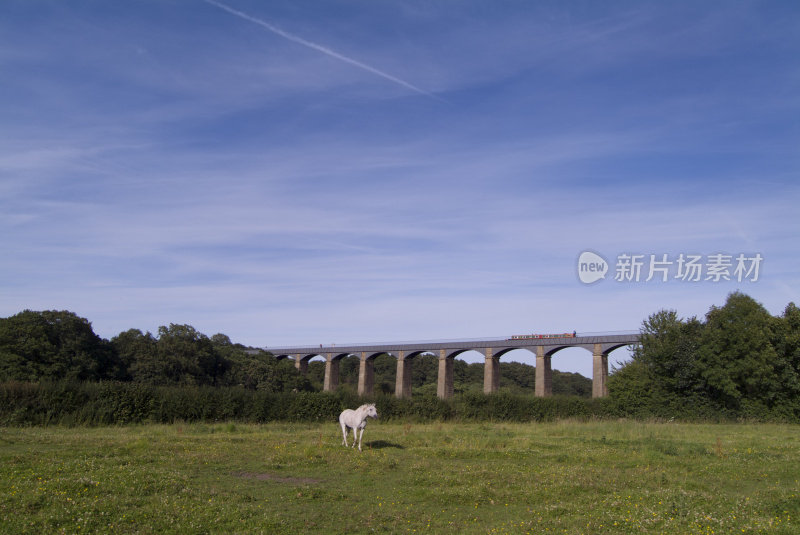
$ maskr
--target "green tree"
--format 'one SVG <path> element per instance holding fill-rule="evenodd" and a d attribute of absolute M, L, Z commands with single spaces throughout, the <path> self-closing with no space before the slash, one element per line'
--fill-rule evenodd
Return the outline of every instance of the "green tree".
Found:
<path fill-rule="evenodd" d="M 698 358 L 698 364 L 712 399 L 729 408 L 739 408 L 744 399 L 772 406 L 780 399 L 783 388 L 779 374 L 779 368 L 786 368 L 785 357 L 779 356 L 773 343 L 776 339 L 774 329 L 776 324 L 771 316 L 763 306 L 750 297 L 738 292 L 730 294 L 724 306 L 711 308 L 707 315 Z"/>
<path fill-rule="evenodd" d="M 535 389 L 535 367 L 519 362 L 501 362 L 499 366 L 500 378 L 500 387 L 508 389 L 514 392 L 523 393 L 533 393 Z"/>
<path fill-rule="evenodd" d="M 653 405 L 653 393 L 655 380 L 649 368 L 640 360 L 634 358 L 613 371 L 608 379 L 609 395 L 616 403 L 624 413 L 634 415 L 645 415 L 652 411 Z"/>
<path fill-rule="evenodd" d="M 339 374 L 340 385 L 347 385 L 353 389 L 357 389 L 360 363 L 360 358 L 354 355 L 350 355 L 340 360 L 340 367 Z"/>
<path fill-rule="evenodd" d="M 154 378 L 155 373 L 150 373 L 150 370 L 156 370 L 157 355 L 156 340 L 150 332 L 144 333 L 137 329 L 129 329 L 112 338 L 111 343 L 118 355 L 126 371 L 126 378 L 139 382 L 158 384 L 164 382 Z"/>
<path fill-rule="evenodd" d="M 314 390 L 317 391 L 321 391 L 324 385 L 325 361 L 321 360 L 310 360 L 308 364 L 305 375 L 311 383 Z"/>
<path fill-rule="evenodd" d="M 645 407 L 649 407 L 666 415 L 675 413 L 688 405 L 697 404 L 699 399 L 705 399 L 705 385 L 697 359 L 704 325 L 693 317 L 686 320 L 680 319 L 675 310 L 661 310 L 644 321 L 640 333 L 640 345 L 634 348 L 632 361 L 615 370 L 609 379 L 609 395 L 620 404 L 622 409 L 632 412 L 640 411 Z"/>
<path fill-rule="evenodd" d="M 457 358 L 454 363 L 454 390 L 457 392 L 469 392 L 467 391 L 479 392 L 483 392 L 484 367 L 484 363 L 468 363 Z"/>
<path fill-rule="evenodd" d="M 681 320 L 675 311 L 661 311 L 649 317 L 642 325 L 639 347 L 634 351 L 633 361 L 612 373 L 609 382 L 610 396 L 617 400 L 623 410 L 639 411 L 646 407 L 652 415 L 672 414 L 702 416 L 721 414 L 762 417 L 777 416 L 795 418 L 800 412 L 800 310 L 790 302 L 782 317 L 774 317 L 759 303 L 745 294 L 733 292 L 722 307 L 712 306 L 702 323 L 695 318 Z"/>
<path fill-rule="evenodd" d="M 703 390 L 703 383 L 698 365 L 697 357 L 704 325 L 694 317 L 685 320 L 679 319 L 675 311 L 661 311 L 651 316 L 643 327 L 640 346 L 634 350 L 634 355 L 649 369 L 652 376 L 659 379 L 655 385 L 656 393 L 665 397 L 690 396 Z"/>
<path fill-rule="evenodd" d="M 221 333 L 217 333 L 210 338 L 212 345 L 219 350 L 224 349 L 234 348 L 236 347 L 231 341 L 229 336 Z"/>
<path fill-rule="evenodd" d="M 564 372 L 553 370 L 552 375 L 552 391 L 554 395 L 576 396 L 583 397 L 591 397 L 592 391 L 592 380 L 578 373 Z"/>
<path fill-rule="evenodd" d="M 396 385 L 397 359 L 393 356 L 388 354 L 381 354 L 374 358 L 374 386 L 376 392 L 387 393 L 394 393 Z M 412 374 L 413 372 L 413 364 L 412 365 Z"/>
<path fill-rule="evenodd" d="M 438 377 L 438 357 L 431 354 L 421 354 L 413 358 L 412 369 L 412 387 L 420 387 L 426 384 L 432 384 L 436 385 Z"/>
<path fill-rule="evenodd" d="M 170 324 L 169 328 L 161 325 L 158 330 L 157 355 L 163 376 L 171 383 L 182 384 L 215 385 L 226 369 L 226 362 L 218 353 L 209 338 L 189 325 Z"/>
<path fill-rule="evenodd" d="M 791 301 L 787 306 L 781 319 L 782 326 L 780 332 L 782 343 L 781 349 L 783 354 L 789 359 L 795 369 L 800 371 L 800 309 Z"/>
<path fill-rule="evenodd" d="M 45 311 L 41 312 L 26 310 L 11 317 L 0 319 L 0 378 L 28 381 L 51 380 L 88 380 L 117 379 L 124 376 L 124 368 L 111 344 L 94 333 L 90 322 L 69 311 Z"/>
<path fill-rule="evenodd" d="M 273 392 L 312 391 L 312 385 L 308 378 L 302 376 L 295 367 L 293 361 L 286 359 L 278 360 L 271 353 L 260 350 L 243 349 L 238 353 L 231 356 L 230 366 L 225 375 L 224 383 L 228 385 L 245 387 L 246 389 Z"/>
<path fill-rule="evenodd" d="M 782 317 L 776 318 L 774 330 L 776 350 L 779 356 L 778 372 L 784 388 L 784 396 L 787 402 L 797 403 L 800 398 L 800 309 L 791 301 L 785 309 Z"/>
<path fill-rule="evenodd" d="M 112 343 L 127 366 L 129 376 L 133 381 L 156 385 L 218 385 L 231 363 L 222 353 L 235 350 L 231 344 L 222 350 L 210 339 L 189 325 L 170 324 L 169 327 L 161 326 L 158 330 L 158 337 L 154 338 L 149 332 L 145 334 L 138 330 L 131 329 L 122 333 L 112 339 Z M 218 337 L 217 342 L 224 341 Z"/>

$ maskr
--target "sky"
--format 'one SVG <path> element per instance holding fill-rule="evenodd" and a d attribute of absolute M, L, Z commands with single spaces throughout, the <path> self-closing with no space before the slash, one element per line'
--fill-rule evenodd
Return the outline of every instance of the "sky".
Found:
<path fill-rule="evenodd" d="M 637 331 L 650 314 L 666 308 L 701 318 L 736 290 L 752 296 L 776 316 L 800 297 L 800 3 L 788 1 L 368 1 L 140 0 L 125 2 L 74 0 L 5 0 L 0 3 L 0 318 L 26 310 L 69 310 L 89 320 L 98 335 L 108 339 L 131 328 L 155 333 L 161 325 L 188 324 L 208 336 L 218 333 L 254 347 L 502 337 L 528 333 Z M 591 376 L 591 354 L 574 348 L 555 354 L 552 368 Z M 520 349 L 507 358 L 533 364 L 534 357 Z M 612 366 L 628 358 L 622 349 L 612 354 Z"/>

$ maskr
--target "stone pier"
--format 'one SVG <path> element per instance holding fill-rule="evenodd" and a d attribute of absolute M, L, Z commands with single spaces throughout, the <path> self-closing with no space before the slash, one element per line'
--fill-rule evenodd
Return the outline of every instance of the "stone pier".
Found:
<path fill-rule="evenodd" d="M 448 358 L 446 349 L 439 350 L 438 365 L 437 392 L 437 397 L 444 399 L 449 399 L 453 397 L 454 389 L 454 358 Z"/>
<path fill-rule="evenodd" d="M 453 396 L 453 380 L 454 358 L 465 351 L 477 351 L 485 356 L 484 381 L 484 392 L 490 394 L 499 390 L 499 359 L 508 352 L 517 349 L 525 349 L 535 354 L 536 362 L 535 395 L 541 397 L 552 396 L 552 376 L 551 363 L 553 355 L 559 351 L 571 347 L 580 347 L 590 352 L 593 360 L 592 397 L 604 397 L 608 395 L 608 354 L 615 349 L 639 343 L 639 333 L 576 335 L 567 334 L 478 340 L 383 344 L 367 344 L 348 346 L 295 347 L 270 350 L 276 358 L 293 358 L 297 369 L 306 374 L 309 359 L 318 356 L 326 357 L 325 368 L 324 390 L 329 391 L 335 390 L 339 383 L 339 359 L 349 355 L 360 355 L 358 386 L 359 396 L 373 395 L 374 383 L 374 358 L 381 354 L 391 354 L 397 358 L 397 371 L 395 395 L 400 398 L 409 398 L 411 394 L 411 372 L 413 359 L 424 352 L 438 356 L 437 395 L 445 400 Z"/>
<path fill-rule="evenodd" d="M 412 360 L 405 357 L 405 352 L 401 350 L 397 352 L 397 368 L 395 394 L 397 398 L 411 398 L 412 376 L 411 374 Z"/>
<path fill-rule="evenodd" d="M 372 396 L 374 389 L 374 360 L 368 357 L 366 352 L 361 352 L 359 367 L 358 390 L 358 396 Z"/>
<path fill-rule="evenodd" d="M 535 396 L 540 397 L 548 397 L 552 396 L 552 382 L 551 355 L 546 353 L 544 346 L 536 346 L 536 353 L 535 382 Z"/>
<path fill-rule="evenodd" d="M 593 351 L 593 373 L 592 396 L 594 398 L 604 397 L 608 396 L 608 389 L 607 385 L 608 373 L 608 353 L 603 351 L 602 344 L 594 344 Z"/>
<path fill-rule="evenodd" d="M 326 354 L 325 371 L 323 389 L 325 391 L 334 391 L 338 388 L 339 382 L 339 363 L 340 361 L 333 353 Z"/>
<path fill-rule="evenodd" d="M 493 355 L 493 351 L 492 348 L 484 348 L 485 363 L 484 374 L 484 393 L 488 394 L 497 392 L 499 388 L 499 357 Z"/>

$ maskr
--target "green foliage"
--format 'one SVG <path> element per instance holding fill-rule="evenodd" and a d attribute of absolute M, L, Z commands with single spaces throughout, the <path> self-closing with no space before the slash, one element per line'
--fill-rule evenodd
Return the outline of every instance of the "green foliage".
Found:
<path fill-rule="evenodd" d="M 586 398 L 590 398 L 592 394 L 592 380 L 577 373 L 563 372 L 556 370 L 552 370 L 552 393 L 556 396 L 577 396 Z"/>
<path fill-rule="evenodd" d="M 236 344 L 221 332 L 209 338 L 188 325 L 159 326 L 157 336 L 134 329 L 122 332 L 109 342 L 95 335 L 88 321 L 66 311 L 24 312 L 0 320 L 0 374 L 7 404 L 0 412 L 7 423 L 114 423 L 224 420 L 262 421 L 283 420 L 318 421 L 333 418 L 341 409 L 361 403 L 356 394 L 360 360 L 352 355 L 339 360 L 340 387 L 337 393 L 321 393 L 326 363 L 317 360 L 309 363 L 307 374 L 301 374 L 291 361 L 275 359 L 270 353 Z M 633 360 L 614 371 L 609 378 L 610 400 L 591 400 L 591 380 L 579 375 L 552 371 L 553 398 L 534 398 L 535 367 L 519 362 L 500 362 L 500 393 L 490 396 L 483 395 L 484 365 L 457 360 L 453 363 L 455 400 L 444 401 L 437 398 L 438 358 L 427 353 L 411 359 L 413 399 L 394 399 L 397 359 L 385 354 L 373 358 L 375 399 L 386 417 L 425 420 L 472 419 L 498 419 L 506 421 L 541 421 L 555 418 L 627 416 L 708 420 L 743 418 L 759 420 L 797 421 L 800 417 L 800 310 L 791 302 L 781 317 L 774 317 L 750 297 L 737 292 L 730 295 L 723 307 L 712 307 L 703 320 L 679 318 L 675 311 L 659 311 L 643 322 L 640 346 L 635 350 Z"/>
<path fill-rule="evenodd" d="M 729 295 L 725 307 L 713 307 L 707 315 L 700 348 L 696 355 L 711 397 L 727 408 L 740 408 L 743 399 L 770 407 L 781 397 L 783 386 L 778 376 L 778 368 L 785 366 L 780 360 L 786 359 L 785 354 L 779 357 L 773 343 L 773 319 L 763 307 L 751 298 L 739 293 Z"/>
<path fill-rule="evenodd" d="M 181 384 L 204 384 L 221 385 L 237 379 L 247 380 L 239 375 L 239 368 L 226 377 L 235 363 L 245 365 L 245 348 L 232 344 L 227 336 L 220 334 L 215 335 L 210 339 L 190 326 L 172 324 L 168 327 L 160 327 L 158 339 L 149 332 L 145 334 L 135 328 L 122 333 L 110 340 L 127 366 L 130 379 L 136 382 L 158 385 Z M 253 386 L 257 386 L 257 379 Z"/>
<path fill-rule="evenodd" d="M 397 360 L 393 357 L 387 354 L 383 354 L 377 356 L 374 360 L 374 373 L 375 385 L 377 392 L 385 394 L 392 393 L 395 391 L 396 380 Z M 412 368 L 413 371 L 413 363 Z"/>
<path fill-rule="evenodd" d="M 94 334 L 89 322 L 69 312 L 38 312 L 26 311 L 13 317 L 0 320 L 0 380 L 30 381 L 67 379 L 82 380 L 120 380 L 155 386 L 240 386 L 249 390 L 276 392 L 323 390 L 325 363 L 319 360 L 310 361 L 306 375 L 300 374 L 290 360 L 277 361 L 269 353 L 234 344 L 227 335 L 219 333 L 209 338 L 188 325 L 159 326 L 157 336 L 134 328 L 120 333 L 108 342 Z M 535 383 L 534 366 L 513 362 L 500 362 L 501 389 L 522 395 L 533 392 Z M 412 360 L 412 385 L 415 391 L 435 396 L 438 374 L 438 357 L 423 353 Z M 483 364 L 455 360 L 454 371 L 455 392 L 481 392 L 483 388 Z M 382 353 L 373 359 L 375 392 L 388 395 L 394 393 L 396 380 L 396 358 Z M 553 371 L 553 390 L 555 394 L 590 397 L 592 381 L 579 375 Z M 341 388 L 357 391 L 360 358 L 349 356 L 339 360 Z"/>
<path fill-rule="evenodd" d="M 610 396 L 628 415 L 638 417 L 649 415 L 654 407 L 652 400 L 655 396 L 653 392 L 654 386 L 654 380 L 649 369 L 642 360 L 634 358 L 633 360 L 624 364 L 609 376 L 608 385 Z"/>
<path fill-rule="evenodd" d="M 433 420 L 442 421 L 457 417 L 453 402 L 440 399 L 433 394 L 415 396 L 411 399 L 399 399 L 390 395 L 382 395 L 375 398 L 376 407 L 381 419 L 394 420 L 394 419 L 420 421 L 428 421 Z"/>
<path fill-rule="evenodd" d="M 462 420 L 467 421 L 550 421 L 562 418 L 595 418 L 616 417 L 615 406 L 608 400 L 589 399 L 574 397 L 540 398 L 500 393 L 489 395 L 473 393 L 457 396 L 451 400 L 443 400 L 431 394 L 415 396 L 411 399 L 399 399 L 391 395 L 378 395 L 370 400 L 360 399 L 351 389 L 334 392 L 271 392 L 232 387 L 188 386 L 154 386 L 131 382 L 82 383 L 76 382 L 36 383 L 0 382 L 0 425 L 105 425 L 112 424 L 233 421 L 260 423 L 272 421 L 335 422 L 343 409 L 356 407 L 367 401 L 375 402 L 381 420 L 426 421 Z"/>
<path fill-rule="evenodd" d="M 643 323 L 640 346 L 635 350 L 632 361 L 613 373 L 609 379 L 609 394 L 617 404 L 621 413 L 634 416 L 649 416 L 705 419 L 739 417 L 743 418 L 796 420 L 800 415 L 800 360 L 798 356 L 800 337 L 800 312 L 791 302 L 782 317 L 772 317 L 764 307 L 748 296 L 737 292 L 729 295 L 724 307 L 711 307 L 703 323 L 695 318 L 680 319 L 675 311 L 661 311 L 652 315 Z"/>
<path fill-rule="evenodd" d="M 227 336 L 219 333 L 209 338 L 189 325 L 160 326 L 157 336 L 134 329 L 122 332 L 109 342 L 96 335 L 87 320 L 67 311 L 51 311 L 37 312 L 27 310 L 9 318 L 0 318 L 0 381 L 88 381 L 121 380 L 147 385 L 241 386 L 248 389 L 276 392 L 312 390 L 311 383 L 288 362 L 275 360 L 271 354 L 232 343 Z"/>
<path fill-rule="evenodd" d="M 121 363 L 110 345 L 95 334 L 87 320 L 67 311 L 52 311 L 36 312 L 27 310 L 8 318 L 0 318 L 0 380 L 15 380 L 28 381 L 66 379 L 91 381 L 120 378 L 122 374 Z"/>
<path fill-rule="evenodd" d="M 535 388 L 535 367 L 524 363 L 514 362 L 500 362 L 500 386 L 502 390 L 522 395 L 533 393 Z M 436 395 L 436 385 L 438 378 L 438 357 L 430 354 L 422 354 L 412 359 L 412 391 Z M 484 371 L 484 363 L 469 363 L 456 359 L 454 363 L 454 388 L 457 393 L 483 391 Z M 591 380 L 579 374 L 553 370 L 552 375 L 553 394 L 558 395 L 591 397 Z M 376 391 L 385 394 L 392 394 L 395 388 L 396 366 L 397 361 L 393 356 L 383 354 L 374 359 L 374 382 Z M 348 385 L 357 390 L 359 366 L 359 358 L 355 356 L 341 358 L 339 373 L 340 385 Z M 317 390 L 322 390 L 325 365 L 323 361 L 316 360 L 309 364 L 308 377 Z"/>
<path fill-rule="evenodd" d="M 313 390 L 312 382 L 301 374 L 295 367 L 293 362 L 287 359 L 277 360 L 268 352 L 261 351 L 235 349 L 225 357 L 229 367 L 221 380 L 218 384 L 226 386 L 240 386 L 249 390 L 257 390 L 267 392 L 278 392 L 309 391 Z"/>
<path fill-rule="evenodd" d="M 126 371 L 126 378 L 129 379 L 135 377 L 138 382 L 146 382 L 149 375 L 148 367 L 157 359 L 156 340 L 149 332 L 145 334 L 137 329 L 131 329 L 121 333 L 117 336 L 111 339 L 110 343 L 118 355 Z"/>
<path fill-rule="evenodd" d="M 473 393 L 469 393 L 454 399 L 455 412 L 462 420 L 488 421 L 537 422 L 571 418 L 585 419 L 617 417 L 616 405 L 608 399 L 588 399 L 571 396 L 558 396 L 543 398 L 502 393 L 489 395 Z"/>

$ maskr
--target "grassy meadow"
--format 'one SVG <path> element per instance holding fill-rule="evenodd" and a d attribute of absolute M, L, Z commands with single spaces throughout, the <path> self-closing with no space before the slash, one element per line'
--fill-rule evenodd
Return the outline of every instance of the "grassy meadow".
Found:
<path fill-rule="evenodd" d="M 364 435 L 364 452 L 343 448 L 337 424 L 189 424 L 80 428 L 0 428 L 0 533 L 10 533 L 451 533 L 747 533 L 794 534 L 800 532 L 800 427 L 790 425 L 611 422 L 561 422 L 538 424 L 476 423 L 385 423 L 371 420 Z"/>

